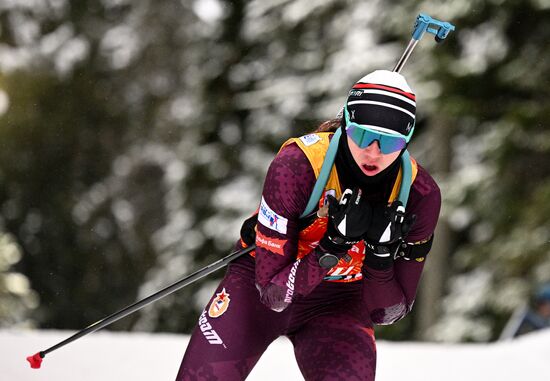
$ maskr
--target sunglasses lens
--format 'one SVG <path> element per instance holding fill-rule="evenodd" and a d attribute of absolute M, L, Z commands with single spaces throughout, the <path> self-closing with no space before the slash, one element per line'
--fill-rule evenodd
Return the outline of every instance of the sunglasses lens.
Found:
<path fill-rule="evenodd" d="M 380 148 L 382 153 L 386 154 L 402 150 L 406 147 L 406 142 L 404 138 L 400 137 L 381 136 L 380 143 Z"/>
<path fill-rule="evenodd" d="M 355 143 L 355 144 L 361 148 L 366 148 L 377 138 L 378 134 L 372 134 L 364 129 L 356 125 L 351 125 L 347 130 L 348 135 Z"/>
<path fill-rule="evenodd" d="M 350 123 L 347 129 L 347 133 L 357 146 L 363 149 L 369 146 L 373 141 L 377 140 L 379 142 L 381 153 L 387 154 L 401 150 L 406 147 L 406 141 L 403 137 L 395 136 L 383 135 L 375 131 L 369 130 L 354 123 Z"/>

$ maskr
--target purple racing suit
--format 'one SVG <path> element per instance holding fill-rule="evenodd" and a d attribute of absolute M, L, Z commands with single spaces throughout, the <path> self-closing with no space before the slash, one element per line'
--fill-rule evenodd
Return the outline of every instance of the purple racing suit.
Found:
<path fill-rule="evenodd" d="M 302 151 L 293 143 L 280 151 L 269 168 L 262 193 L 262 207 L 267 208 L 258 218 L 255 258 L 247 255 L 231 263 L 224 278 L 202 314 L 191 338 L 177 376 L 177 380 L 244 380 L 269 344 L 282 335 L 287 336 L 293 344 L 297 362 L 305 380 L 375 380 L 376 351 L 373 324 L 392 324 L 411 311 L 425 258 L 411 259 L 397 258 L 388 269 L 376 270 L 363 265 L 361 278 L 344 283 L 325 280 L 328 270 L 320 267 L 316 255 L 306 255 L 300 259 L 296 259 L 299 231 L 299 217 L 305 208 L 316 180 L 310 163 Z M 410 243 L 423 242 L 432 237 L 438 218 L 441 200 L 439 189 L 431 176 L 419 165 L 418 172 L 411 188 L 406 213 L 416 214 L 416 220 L 405 240 Z M 259 244 L 258 239 L 268 240 Z"/>

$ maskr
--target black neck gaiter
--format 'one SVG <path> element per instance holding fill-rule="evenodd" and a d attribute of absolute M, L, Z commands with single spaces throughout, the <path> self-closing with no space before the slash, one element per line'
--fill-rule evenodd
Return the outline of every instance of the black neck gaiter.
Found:
<path fill-rule="evenodd" d="M 366 176 L 354 160 L 348 145 L 347 134 L 342 126 L 342 131 L 336 156 L 335 163 L 339 179 L 343 189 L 357 187 L 361 188 L 365 197 L 371 201 L 387 201 L 389 197 L 400 167 L 401 155 L 387 168 L 373 176 Z"/>

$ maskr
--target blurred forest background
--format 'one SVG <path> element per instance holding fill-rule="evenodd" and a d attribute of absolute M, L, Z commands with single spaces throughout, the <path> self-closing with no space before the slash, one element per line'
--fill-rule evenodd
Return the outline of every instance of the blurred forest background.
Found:
<path fill-rule="evenodd" d="M 439 46 L 427 35 L 402 71 L 417 94 L 418 122 L 410 152 L 437 178 L 444 195 L 442 215 L 413 314 L 396 325 L 379 329 L 378 337 L 395 340 L 488 341 L 496 339 L 509 316 L 543 282 L 550 281 L 550 0 L 425 1 L 287 0 L 0 0 L 0 327 L 79 329 L 230 253 L 243 219 L 256 210 L 266 168 L 279 147 L 288 137 L 304 134 L 339 111 L 351 85 L 368 72 L 379 68 L 392 69 L 410 38 L 413 22 L 419 11 L 455 24 L 458 30 Z M 120 330 L 190 332 L 223 270 L 184 289 L 109 327 Z"/>

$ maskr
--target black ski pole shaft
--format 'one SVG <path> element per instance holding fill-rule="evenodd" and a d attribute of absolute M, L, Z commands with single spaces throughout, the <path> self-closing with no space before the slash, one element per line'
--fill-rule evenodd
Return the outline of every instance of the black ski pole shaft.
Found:
<path fill-rule="evenodd" d="M 45 350 L 26 358 L 30 363 L 32 368 L 40 368 L 42 359 L 49 353 L 54 351 L 86 335 L 94 332 L 105 327 L 150 304 L 200 279 L 225 266 L 235 259 L 254 250 L 256 246 L 252 245 L 244 249 L 236 251 L 221 259 L 211 264 L 188 275 L 176 282 L 143 299 L 136 302 L 102 319 L 79 331 L 70 337 Z"/>

